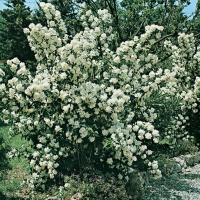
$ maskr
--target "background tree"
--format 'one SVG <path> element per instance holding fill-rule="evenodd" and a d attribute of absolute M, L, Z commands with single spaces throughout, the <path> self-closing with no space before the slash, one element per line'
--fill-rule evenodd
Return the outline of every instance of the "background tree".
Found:
<path fill-rule="evenodd" d="M 60 11 L 61 13 L 62 18 L 65 22 L 67 28 L 68 34 L 71 38 L 73 36 L 82 29 L 82 27 L 81 22 L 79 18 L 79 14 L 78 10 L 80 6 L 77 0 L 39 0 L 38 4 L 37 2 L 38 8 L 39 9 L 35 9 L 32 18 L 33 16 L 33 21 L 36 23 L 42 23 L 40 24 L 46 25 L 46 21 L 44 16 L 44 12 L 42 10 L 40 6 L 40 2 L 50 3 L 54 5 L 56 9 Z"/>
<path fill-rule="evenodd" d="M 152 52 L 160 52 L 161 57 L 160 61 L 164 61 L 170 57 L 170 55 L 162 51 L 164 50 L 162 41 L 167 38 L 170 40 L 177 37 L 179 32 L 183 32 L 190 33 L 196 31 L 198 26 L 199 22 L 197 18 L 199 14 L 198 2 L 197 4 L 197 8 L 192 19 L 183 12 L 183 9 L 189 5 L 191 1 L 187 0 L 146 0 L 142 1 L 132 0 L 124 0 L 120 1 L 116 0 L 71 0 L 67 1 L 55 0 L 45 0 L 48 2 L 52 3 L 57 9 L 61 11 L 62 18 L 64 19 L 69 31 L 68 35 L 75 35 L 73 34 L 82 29 L 81 23 L 79 17 L 80 15 L 78 11 L 81 3 L 85 4 L 86 9 L 91 9 L 95 13 L 99 9 L 108 9 L 112 16 L 113 20 L 113 28 L 115 33 L 118 37 L 117 42 L 119 44 L 124 41 L 133 39 L 133 37 L 142 34 L 145 30 L 145 26 L 153 24 L 159 25 L 165 27 L 161 37 L 152 48 Z M 42 19 L 41 11 L 38 18 Z M 36 17 L 38 15 L 37 10 L 35 14 Z M 118 46 L 117 44 L 113 46 Z"/>
<path fill-rule="evenodd" d="M 113 24 L 114 30 L 118 37 L 118 44 L 123 41 L 133 39 L 134 36 L 139 35 L 144 32 L 145 26 L 153 24 L 164 26 L 165 28 L 162 34 L 162 38 L 168 38 L 171 40 L 181 32 L 185 31 L 185 32 L 190 33 L 198 30 L 199 19 L 197 19 L 199 14 L 198 4 L 194 15 L 192 19 L 187 16 L 183 13 L 183 9 L 190 4 L 190 0 L 146 0 L 142 1 L 132 0 L 123 0 L 119 2 L 118 0 L 98 0 L 94 1 L 90 0 L 47 0 L 39 0 L 37 10 L 36 8 L 32 14 L 29 8 L 24 5 L 25 0 L 7 0 L 6 5 L 9 9 L 3 9 L 0 13 L 4 20 L 0 20 L 1 25 L 0 32 L 0 38 L 1 42 L 0 51 L 3 59 L 9 59 L 17 56 L 21 61 L 30 60 L 34 60 L 34 56 L 29 46 L 26 38 L 23 32 L 22 28 L 27 27 L 31 22 L 45 24 L 44 14 L 39 5 L 40 2 L 48 2 L 53 4 L 61 13 L 61 15 L 65 22 L 68 30 L 68 35 L 72 36 L 76 33 L 83 29 L 81 23 L 79 9 L 81 3 L 84 3 L 87 9 L 91 9 L 94 13 L 99 9 L 108 9 L 113 18 Z M 167 59 L 170 55 L 164 53 L 161 43 L 159 42 L 153 47 L 153 51 L 159 51 L 163 53 L 161 61 Z"/>
<path fill-rule="evenodd" d="M 0 22 L 0 45 L 1 43 L 0 50 L 1 58 L 4 59 L 10 59 L 14 57 L 18 57 L 21 61 L 33 61 L 35 60 L 33 52 L 32 52 L 25 35 L 23 32 L 23 28 L 27 27 L 32 21 L 31 18 L 31 12 L 30 8 L 25 6 L 25 0 L 7 0 L 5 4 L 8 8 L 1 11 L 0 12 L 1 17 L 3 18 Z"/>
<path fill-rule="evenodd" d="M 196 39 L 198 39 L 198 42 L 197 42 L 199 45 L 200 33 L 199 35 L 200 21 L 200 0 L 197 1 L 199 2 L 197 2 L 195 11 L 188 17 L 188 22 L 190 25 L 186 31 L 187 33 L 190 32 L 194 33 Z"/>

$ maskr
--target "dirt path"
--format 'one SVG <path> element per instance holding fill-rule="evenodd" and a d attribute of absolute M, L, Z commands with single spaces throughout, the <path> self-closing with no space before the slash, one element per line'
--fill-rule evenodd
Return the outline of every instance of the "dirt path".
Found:
<path fill-rule="evenodd" d="M 200 200 L 200 164 L 195 164 L 193 167 L 189 167 L 189 166 L 181 170 L 183 171 L 178 173 L 176 172 L 166 177 L 163 177 L 159 180 L 150 180 L 148 184 L 145 188 L 144 193 L 142 200 Z"/>

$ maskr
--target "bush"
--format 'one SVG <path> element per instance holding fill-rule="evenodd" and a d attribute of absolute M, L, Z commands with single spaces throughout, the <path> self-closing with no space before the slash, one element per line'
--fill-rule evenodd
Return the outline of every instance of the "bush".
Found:
<path fill-rule="evenodd" d="M 0 182 L 5 180 L 7 177 L 7 172 L 10 168 L 9 161 L 7 155 L 7 154 L 10 150 L 10 148 L 9 144 L 5 141 L 4 136 L 4 134 L 8 134 L 7 131 L 7 129 L 0 127 Z M 6 198 L 2 193 L 2 191 L 0 191 L 0 198 L 2 199 L 6 199 Z"/>
<path fill-rule="evenodd" d="M 74 194 L 70 196 L 72 196 L 78 193 L 82 194 L 83 198 L 81 199 L 98 199 L 96 200 L 110 199 L 114 200 L 117 199 L 121 200 L 126 199 L 131 199 L 131 196 L 128 195 L 126 191 L 125 184 L 123 181 L 120 181 L 112 174 L 107 173 L 106 175 L 101 173 L 100 171 L 95 171 L 97 170 L 93 168 L 89 168 L 84 172 L 83 176 L 78 175 L 69 177 L 64 181 L 66 181 L 68 186 L 67 189 L 67 193 L 72 192 L 74 189 Z"/>
<path fill-rule="evenodd" d="M 5 129 L 1 127 L 0 128 L 0 156 L 1 154 L 0 159 L 0 173 L 4 172 L 2 171 L 7 171 L 8 167 L 9 169 L 9 164 L 7 156 L 7 154 L 10 150 L 10 146 L 9 145 L 4 139 L 3 135 L 5 134 L 4 132 L 8 130 L 6 129 Z M 7 131 L 6 134 L 8 134 Z"/>
<path fill-rule="evenodd" d="M 91 10 L 86 11 L 83 7 L 80 11 L 80 18 L 83 22 L 84 30 L 78 33 L 69 41 L 65 25 L 60 17 L 60 13 L 50 4 L 41 3 L 41 7 L 44 11 L 47 19 L 47 27 L 37 24 L 31 24 L 23 30 L 27 35 L 31 47 L 37 60 L 37 70 L 34 75 L 27 69 L 25 64 L 15 58 L 7 62 L 13 77 L 6 82 L 4 78 L 5 73 L 2 69 L 0 73 L 4 82 L 0 89 L 4 105 L 3 116 L 6 121 L 12 124 L 11 134 L 21 133 L 29 142 L 31 148 L 27 148 L 22 152 L 29 161 L 32 171 L 32 178 L 26 181 L 31 189 L 39 188 L 46 189 L 48 184 L 63 183 L 60 174 L 69 174 L 75 169 L 80 173 L 84 167 L 93 167 L 105 173 L 111 172 L 117 175 L 119 179 L 127 180 L 135 168 L 145 167 L 149 169 L 156 178 L 161 177 L 161 172 L 158 168 L 158 163 L 151 158 L 152 150 L 159 146 L 166 145 L 173 146 L 178 139 L 187 138 L 188 132 L 185 125 L 189 119 L 186 115 L 189 107 L 190 99 L 185 97 L 194 94 L 199 85 L 199 78 L 187 85 L 183 84 L 183 79 L 188 80 L 187 75 L 193 72 L 184 68 L 185 52 L 192 59 L 198 57 L 198 52 L 193 52 L 193 35 L 180 35 L 178 38 L 180 49 L 166 40 L 164 46 L 172 55 L 171 66 L 162 69 L 157 55 L 152 53 L 151 48 L 157 41 L 161 41 L 163 27 L 155 25 L 145 27 L 146 32 L 139 37 L 135 36 L 133 40 L 122 42 L 115 50 L 116 37 L 111 26 L 112 19 L 107 10 L 100 10 L 94 15 Z M 194 101 L 198 100 L 195 95 Z M 184 91 L 187 95 L 183 96 Z"/>

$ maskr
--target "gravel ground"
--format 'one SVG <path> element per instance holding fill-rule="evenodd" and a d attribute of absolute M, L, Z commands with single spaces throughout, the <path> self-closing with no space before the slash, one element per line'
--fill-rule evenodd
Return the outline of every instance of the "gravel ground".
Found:
<path fill-rule="evenodd" d="M 196 164 L 196 165 L 192 167 L 188 167 L 182 170 L 182 172 L 171 175 L 167 177 L 162 177 L 161 179 L 157 180 L 150 180 L 148 184 L 146 186 L 144 192 L 142 196 L 142 200 L 200 200 L 200 164 Z"/>

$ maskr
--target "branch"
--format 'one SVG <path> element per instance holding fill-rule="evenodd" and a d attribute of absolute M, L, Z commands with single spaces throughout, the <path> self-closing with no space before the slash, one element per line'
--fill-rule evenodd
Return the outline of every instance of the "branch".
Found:
<path fill-rule="evenodd" d="M 169 58 L 172 54 L 168 54 L 166 55 L 157 62 L 156 64 L 158 64 L 164 61 Z"/>
<path fill-rule="evenodd" d="M 198 8 L 194 11 L 196 12 L 194 12 L 189 16 L 187 18 L 188 21 L 190 17 L 194 14 L 193 18 L 192 18 L 191 22 L 195 22 L 193 21 L 198 17 L 200 9 L 200 7 L 196 7 Z M 191 24 L 187 29 L 185 32 L 187 33 L 187 32 L 191 30 L 192 26 L 192 23 L 189 24 Z"/>
<path fill-rule="evenodd" d="M 200 39 L 195 41 L 195 45 L 199 44 L 200 40 Z M 199 35 L 199 34 L 198 33 L 198 35 Z"/>
<path fill-rule="evenodd" d="M 165 8 L 163 12 L 163 13 L 160 24 L 163 24 L 167 11 L 166 8 L 167 4 L 167 0 L 165 0 L 164 7 Z"/>
<path fill-rule="evenodd" d="M 141 24 L 138 30 L 137 31 L 134 36 L 136 36 L 139 32 L 144 24 L 146 20 L 146 17 Z"/>
<path fill-rule="evenodd" d="M 200 32 L 199 34 L 194 35 L 194 37 L 196 37 L 200 36 Z"/>
<path fill-rule="evenodd" d="M 154 45 L 160 42 L 166 38 L 171 36 L 175 35 L 175 33 L 171 33 L 171 34 L 166 35 L 157 41 L 152 45 Z"/>
<path fill-rule="evenodd" d="M 114 6 L 112 7 L 111 3 L 107 0 L 106 1 L 110 9 L 111 13 L 113 16 L 115 20 L 117 30 L 119 37 L 121 43 L 123 40 L 119 26 L 119 20 L 117 10 L 116 2 L 117 1 L 113 0 Z"/>

